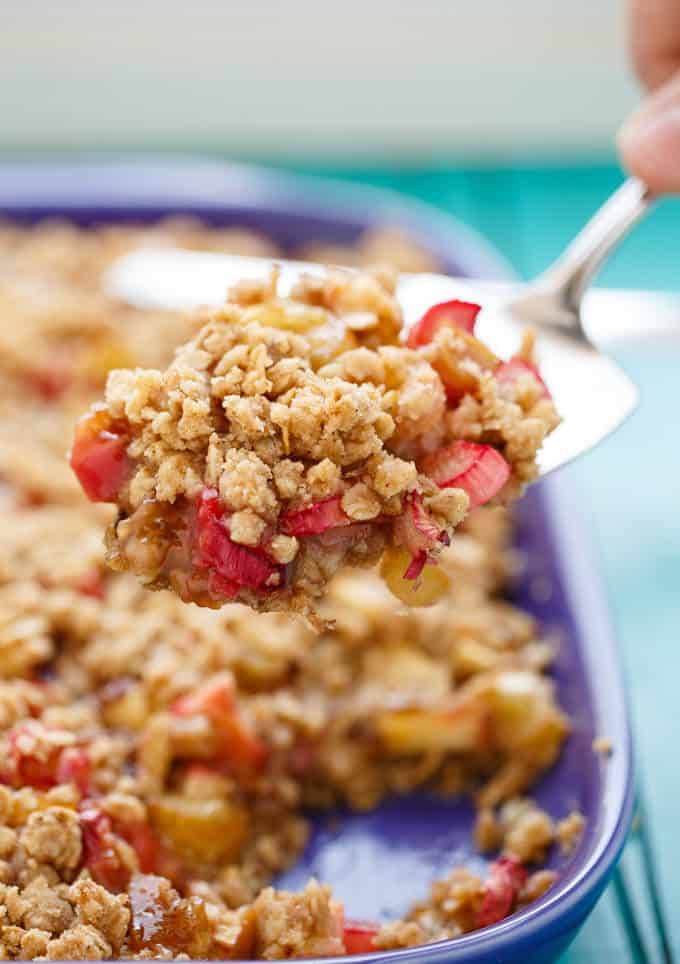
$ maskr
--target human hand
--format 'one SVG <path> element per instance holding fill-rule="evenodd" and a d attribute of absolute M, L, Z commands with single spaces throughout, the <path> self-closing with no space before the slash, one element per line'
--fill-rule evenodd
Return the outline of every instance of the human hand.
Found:
<path fill-rule="evenodd" d="M 626 121 L 619 132 L 618 145 L 624 166 L 633 174 L 641 178 L 655 193 L 680 193 L 680 0 L 629 0 L 629 21 L 628 30 L 632 61 L 639 79 L 649 93 L 642 105 Z"/>

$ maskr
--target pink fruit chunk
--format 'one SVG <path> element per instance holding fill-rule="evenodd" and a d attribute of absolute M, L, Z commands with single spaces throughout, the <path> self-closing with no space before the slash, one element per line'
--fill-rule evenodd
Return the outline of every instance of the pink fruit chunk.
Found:
<path fill-rule="evenodd" d="M 402 514 L 394 522 L 394 534 L 395 544 L 402 546 L 411 553 L 412 559 L 404 574 L 405 578 L 413 580 L 419 577 L 433 550 L 444 544 L 448 543 L 448 534 L 434 523 L 425 510 L 420 497 L 417 493 L 412 493 L 406 500 Z"/>
<path fill-rule="evenodd" d="M 287 534 L 293 536 L 318 535 L 330 529 L 350 525 L 353 521 L 343 510 L 340 496 L 335 496 L 315 503 L 303 509 L 285 514 L 281 519 L 281 530 Z"/>
<path fill-rule="evenodd" d="M 155 836 L 149 824 L 144 820 L 135 819 L 126 821 L 118 820 L 114 822 L 115 832 L 133 847 L 139 861 L 140 869 L 143 873 L 153 873 L 157 871 L 158 864 L 161 847 L 159 841 Z"/>
<path fill-rule="evenodd" d="M 374 940 L 380 929 L 378 924 L 370 921 L 356 920 L 349 919 L 345 921 L 343 929 L 343 941 L 347 955 L 351 955 L 369 953 L 375 951 Z"/>
<path fill-rule="evenodd" d="M 432 306 L 411 329 L 408 335 L 407 344 L 408 348 L 416 348 L 430 343 L 439 329 L 443 326 L 447 326 L 460 329 L 470 334 L 473 333 L 477 315 L 481 309 L 479 305 L 458 300 L 452 300 Z"/>
<path fill-rule="evenodd" d="M 477 919 L 477 926 L 481 928 L 501 921 L 513 911 L 520 891 L 527 879 L 527 871 L 518 861 L 509 857 L 502 857 L 490 866 L 488 878 L 485 885 L 483 898 Z"/>
<path fill-rule="evenodd" d="M 201 495 L 197 517 L 196 548 L 194 563 L 199 568 L 208 569 L 218 574 L 224 580 L 237 586 L 259 590 L 276 585 L 275 576 L 280 580 L 280 568 L 261 549 L 252 549 L 234 542 L 230 539 L 224 509 L 215 490 L 206 488 Z"/>
<path fill-rule="evenodd" d="M 56 770 L 61 750 L 58 746 L 54 746 L 47 756 L 38 752 L 38 742 L 45 729 L 41 723 L 32 721 L 16 726 L 7 733 L 8 752 L 3 768 L 3 781 L 15 786 L 27 785 L 39 790 L 49 789 L 56 784 Z"/>
<path fill-rule="evenodd" d="M 216 676 L 193 692 L 177 699 L 171 707 L 172 714 L 183 717 L 202 715 L 208 717 L 213 726 L 216 743 L 215 763 L 222 763 L 239 778 L 246 781 L 261 770 L 268 758 L 268 748 L 250 728 L 242 718 L 236 705 L 233 679 L 229 673 L 223 673 Z"/>
<path fill-rule="evenodd" d="M 103 599 L 106 593 L 104 581 L 102 575 L 98 569 L 94 569 L 89 572 L 82 575 L 76 581 L 74 587 L 80 594 L 94 598 Z"/>
<path fill-rule="evenodd" d="M 83 797 L 89 795 L 90 791 L 91 759 L 87 751 L 80 748 L 71 747 L 62 750 L 56 768 L 56 784 L 73 783 Z"/>
<path fill-rule="evenodd" d="M 18 787 L 26 785 L 38 790 L 46 790 L 63 783 L 73 783 L 83 796 L 89 793 L 91 759 L 86 750 L 76 747 L 61 747 L 55 743 L 46 755 L 40 748 L 47 734 L 69 738 L 71 734 L 53 727 L 47 727 L 36 720 L 19 725 L 7 733 L 8 751 L 1 781 Z"/>
<path fill-rule="evenodd" d="M 468 508 L 473 509 L 488 502 L 503 488 L 510 475 L 510 466 L 499 452 L 493 446 L 464 441 L 456 441 L 427 456 L 423 460 L 421 468 L 440 488 L 455 487 L 463 489 L 468 495 L 470 504 Z"/>
<path fill-rule="evenodd" d="M 521 375 L 529 373 L 533 376 L 542 388 L 541 397 L 547 398 L 551 398 L 551 394 L 537 367 L 519 356 L 515 356 L 508 361 L 501 364 L 495 373 L 496 380 L 502 384 L 510 384 L 515 382 Z"/>
<path fill-rule="evenodd" d="M 172 704 L 171 711 L 176 715 L 186 717 L 201 714 L 213 719 L 235 712 L 235 684 L 231 673 L 226 672 L 218 674 L 195 690 L 180 697 Z"/>
<path fill-rule="evenodd" d="M 416 580 L 421 574 L 428 560 L 428 554 L 424 551 L 420 551 L 417 555 L 413 556 L 404 574 L 404 579 Z"/>
<path fill-rule="evenodd" d="M 106 410 L 100 409 L 89 413 L 78 424 L 70 456 L 70 464 L 88 498 L 94 502 L 115 502 L 122 486 L 130 477 L 133 465 L 127 455 L 127 449 L 129 438 L 122 423 L 112 422 Z"/>
<path fill-rule="evenodd" d="M 89 801 L 80 812 L 80 822 L 83 850 L 83 863 L 95 881 L 112 892 L 122 892 L 126 887 L 130 878 L 130 871 L 121 860 L 117 845 L 117 839 L 113 832 L 110 818 L 97 806 Z"/>

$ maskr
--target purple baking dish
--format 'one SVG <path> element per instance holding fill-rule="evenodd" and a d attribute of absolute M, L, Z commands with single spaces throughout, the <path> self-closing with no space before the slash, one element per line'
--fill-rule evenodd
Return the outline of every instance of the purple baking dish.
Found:
<path fill-rule="evenodd" d="M 625 841 L 632 815 L 633 777 L 631 738 L 622 676 L 605 600 L 578 515 L 567 486 L 558 475 L 534 487 L 520 506 L 516 540 L 527 562 L 514 597 L 561 639 L 555 674 L 560 701 L 573 721 L 573 732 L 558 765 L 536 786 L 534 796 L 557 818 L 577 807 L 587 816 L 587 827 L 578 847 L 570 857 L 553 856 L 549 864 L 559 872 L 559 881 L 543 898 L 502 923 L 452 941 L 370 956 L 370 961 L 485 964 L 553 961 L 569 944 L 605 886 Z M 148 159 L 135 162 L 109 162 L 0 164 L 0 215 L 25 222 L 58 215 L 85 225 L 99 221 L 149 221 L 170 213 L 194 213 L 212 224 L 249 226 L 268 234 L 287 248 L 312 240 L 350 242 L 367 226 L 388 223 L 406 228 L 437 255 L 449 271 L 479 277 L 507 277 L 510 268 L 481 238 L 451 219 L 422 204 L 383 191 L 211 162 Z M 483 871 L 485 861 L 471 848 L 472 809 L 466 801 L 446 801 L 423 794 L 389 801 L 372 813 L 320 816 L 304 859 L 279 879 L 279 884 L 297 886 L 313 874 L 331 883 L 352 917 L 387 918 L 400 914 L 412 900 L 425 895 L 430 881 L 458 862 Z M 615 746 L 608 760 L 591 749 L 596 736 L 607 736 Z"/>

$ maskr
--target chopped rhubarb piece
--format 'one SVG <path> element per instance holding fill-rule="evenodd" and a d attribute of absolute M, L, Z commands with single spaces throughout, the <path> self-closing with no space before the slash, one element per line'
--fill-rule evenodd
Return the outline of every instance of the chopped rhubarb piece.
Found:
<path fill-rule="evenodd" d="M 95 881 L 113 892 L 119 892 L 125 889 L 130 878 L 130 869 L 123 863 L 117 845 L 117 838 L 113 832 L 110 818 L 98 807 L 89 801 L 80 812 L 80 822 L 83 850 L 83 864 L 89 871 Z"/>
<path fill-rule="evenodd" d="M 407 347 L 416 348 L 430 343 L 439 329 L 443 326 L 458 328 L 472 335 L 477 315 L 481 309 L 479 305 L 458 300 L 452 300 L 432 306 L 410 330 L 407 339 Z"/>
<path fill-rule="evenodd" d="M 183 886 L 186 882 L 187 873 L 185 866 L 177 855 L 157 837 L 149 822 L 143 819 L 133 820 L 112 819 L 113 832 L 128 843 L 134 850 L 138 860 L 140 870 L 144 873 L 154 873 L 168 878 L 177 886 Z"/>
<path fill-rule="evenodd" d="M 352 520 L 343 510 L 340 496 L 336 496 L 315 503 L 303 509 L 285 514 L 281 519 L 281 528 L 286 534 L 294 536 L 318 535 L 332 529 L 352 524 Z"/>
<path fill-rule="evenodd" d="M 423 507 L 421 497 L 416 493 L 412 493 L 406 500 L 402 514 L 394 522 L 394 536 L 395 544 L 404 548 L 411 554 L 411 559 L 404 571 L 404 578 L 413 580 L 419 577 L 433 550 L 448 542 L 448 534 L 433 522 Z"/>
<path fill-rule="evenodd" d="M 221 673 L 192 692 L 178 698 L 172 705 L 172 712 L 178 716 L 207 715 L 211 720 L 236 711 L 234 680 L 230 673 Z"/>
<path fill-rule="evenodd" d="M 235 582 L 224 577 L 218 572 L 213 570 L 208 573 L 208 591 L 211 597 L 226 601 L 232 600 L 236 598 L 239 592 L 240 586 Z"/>
<path fill-rule="evenodd" d="M 16 786 L 26 785 L 39 790 L 49 789 L 56 784 L 56 771 L 61 751 L 60 747 L 54 746 L 47 756 L 38 752 L 38 738 L 43 726 L 38 723 L 27 723 L 16 727 L 7 733 L 8 752 L 6 780 Z"/>
<path fill-rule="evenodd" d="M 99 570 L 93 569 L 92 571 L 81 576 L 75 583 L 74 588 L 83 595 L 94 598 L 103 599 L 105 595 L 105 589 L 103 577 Z"/>
<path fill-rule="evenodd" d="M 58 784 L 71 783 L 75 785 L 83 797 L 90 794 L 91 759 L 88 753 L 80 748 L 70 747 L 61 751 L 57 765 L 55 782 Z"/>
<path fill-rule="evenodd" d="M 55 402 L 60 400 L 73 380 L 73 371 L 65 367 L 45 366 L 33 370 L 29 375 L 29 380 L 37 394 L 46 402 Z"/>
<path fill-rule="evenodd" d="M 140 870 L 144 873 L 154 873 L 168 878 L 177 886 L 184 886 L 187 881 L 187 870 L 179 855 L 158 838 L 149 822 L 145 820 L 113 820 L 112 824 L 115 833 L 126 841 L 135 851 L 139 864 Z"/>
<path fill-rule="evenodd" d="M 519 862 L 509 857 L 502 857 L 490 866 L 488 878 L 485 885 L 483 899 L 477 918 L 477 926 L 481 928 L 499 922 L 513 912 L 520 891 L 527 879 L 527 872 Z"/>
<path fill-rule="evenodd" d="M 245 587 L 258 590 L 268 587 L 275 588 L 281 581 L 281 568 L 260 549 L 252 549 L 234 542 L 230 539 L 225 510 L 215 489 L 205 489 L 201 495 L 197 517 L 196 552 L 194 561 L 196 566 L 216 572 L 227 584 L 218 584 L 229 590 L 232 583 L 238 588 Z"/>
<path fill-rule="evenodd" d="M 512 384 L 520 377 L 525 374 L 531 374 L 536 380 L 542 388 L 541 397 L 551 399 L 551 394 L 537 367 L 533 364 L 519 356 L 515 356 L 508 361 L 505 362 L 496 370 L 495 375 L 496 380 L 502 384 Z"/>
<path fill-rule="evenodd" d="M 378 924 L 370 921 L 356 920 L 349 919 L 345 921 L 343 929 L 343 942 L 348 955 L 368 953 L 375 951 L 374 940 L 380 929 Z"/>
<path fill-rule="evenodd" d="M 61 734 L 69 740 L 72 734 L 52 728 L 48 729 L 38 722 L 29 722 L 16 727 L 7 733 L 8 751 L 6 765 L 3 769 L 3 776 L 6 782 L 18 787 L 29 786 L 39 790 L 49 789 L 61 783 L 73 783 L 83 795 L 89 792 L 89 783 L 91 763 L 89 755 L 81 748 L 60 746 L 55 742 L 46 754 L 43 734 L 50 733 L 54 736 Z"/>
<path fill-rule="evenodd" d="M 240 715 L 234 699 L 234 682 L 230 674 L 224 672 L 192 693 L 179 699 L 172 705 L 172 712 L 178 716 L 189 716 L 202 715 L 208 717 L 213 726 L 217 745 L 216 758 L 239 778 L 246 780 L 259 772 L 266 761 L 268 754 L 266 746 L 250 729 Z"/>
<path fill-rule="evenodd" d="M 421 574 L 427 562 L 428 558 L 427 553 L 423 550 L 411 558 L 411 560 L 404 573 L 404 578 L 408 580 L 416 580 Z"/>
<path fill-rule="evenodd" d="M 420 468 L 426 474 L 441 488 L 454 487 L 464 489 L 468 495 L 470 509 L 483 505 L 495 496 L 503 488 L 510 475 L 510 466 L 499 452 L 491 446 L 461 440 L 450 444 L 425 457 Z"/>
<path fill-rule="evenodd" d="M 132 464 L 127 455 L 127 447 L 129 440 L 125 425 L 120 422 L 113 422 L 105 409 L 94 409 L 80 420 L 77 426 L 73 445 L 70 456 L 70 464 L 88 498 L 95 502 L 115 502 L 122 486 L 128 479 L 132 470 Z"/>
<path fill-rule="evenodd" d="M 135 850 L 141 871 L 145 873 L 151 873 L 158 872 L 160 842 L 154 834 L 149 824 L 144 820 L 122 821 L 116 820 L 113 825 L 115 832 L 125 840 Z"/>

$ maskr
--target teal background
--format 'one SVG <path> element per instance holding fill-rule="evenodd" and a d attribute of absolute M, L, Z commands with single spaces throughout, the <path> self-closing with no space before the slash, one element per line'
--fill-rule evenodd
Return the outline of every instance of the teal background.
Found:
<path fill-rule="evenodd" d="M 603 568 L 626 667 L 634 720 L 638 760 L 674 947 L 680 955 L 680 765 L 680 431 L 680 336 L 675 343 L 630 346 L 616 351 L 617 359 L 641 388 L 642 402 L 637 412 L 617 434 L 564 471 L 578 490 Z M 500 168 L 404 170 L 295 167 L 299 171 L 329 175 L 391 188 L 425 200 L 477 228 L 502 251 L 522 276 L 528 277 L 545 268 L 596 208 L 620 182 L 623 174 L 613 165 L 597 164 L 585 166 L 529 166 Z M 628 238 L 603 271 L 598 283 L 620 287 L 680 290 L 680 201 L 667 200 Z M 562 962 L 568 964 L 615 961 L 625 964 L 639 960 L 625 934 L 611 885 Z M 635 891 L 641 885 L 632 852 L 624 864 Z"/>

